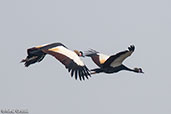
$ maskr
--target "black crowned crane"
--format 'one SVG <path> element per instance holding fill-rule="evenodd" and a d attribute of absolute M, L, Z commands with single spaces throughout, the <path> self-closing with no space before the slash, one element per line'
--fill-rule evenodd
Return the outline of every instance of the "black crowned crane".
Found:
<path fill-rule="evenodd" d="M 109 73 L 115 73 L 120 71 L 123 70 L 131 71 L 137 73 L 144 73 L 141 68 L 135 68 L 133 69 L 129 68 L 122 64 L 122 62 L 134 52 L 135 48 L 134 44 L 133 46 L 132 44 L 129 48 L 128 46 L 128 50 L 123 51 L 115 54 L 116 55 L 108 56 L 103 54 L 96 51 L 92 49 L 88 51 L 87 50 L 84 54 L 84 56 L 92 57 L 91 58 L 98 67 L 99 65 L 99 68 L 96 68 L 91 70 L 91 74 L 102 73 L 100 72 Z"/>
<path fill-rule="evenodd" d="M 80 80 L 85 80 L 86 77 L 88 79 L 90 76 L 90 72 L 89 70 L 82 61 L 79 56 L 82 56 L 82 52 L 80 51 L 75 50 L 73 51 L 69 50 L 67 47 L 60 43 L 51 43 L 53 44 L 48 44 L 34 47 L 27 49 L 27 55 L 26 59 L 24 59 L 20 62 L 24 62 L 26 67 L 37 62 L 38 62 L 42 61 L 46 54 L 48 54 L 53 56 L 63 64 L 67 68 L 70 73 L 71 71 L 71 74 L 72 78 L 75 73 L 75 79 L 77 79 L 78 75 Z"/>

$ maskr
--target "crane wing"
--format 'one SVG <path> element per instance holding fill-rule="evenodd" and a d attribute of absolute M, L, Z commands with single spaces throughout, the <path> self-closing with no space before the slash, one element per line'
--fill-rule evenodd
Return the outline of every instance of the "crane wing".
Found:
<path fill-rule="evenodd" d="M 101 67 L 101 65 L 110 57 L 107 55 L 105 55 L 96 51 L 96 50 L 91 49 L 87 51 L 85 51 L 84 55 L 90 57 L 91 57 L 91 58 L 96 65 L 100 67 Z"/>
<path fill-rule="evenodd" d="M 123 51 L 109 57 L 103 65 L 103 67 L 109 67 L 107 66 L 115 67 L 120 66 L 124 60 L 128 57 L 134 52 L 135 48 L 132 44 L 129 48 L 128 46 L 128 50 Z"/>
<path fill-rule="evenodd" d="M 66 68 L 67 68 L 70 73 L 71 71 L 71 76 L 73 77 L 75 73 L 75 78 L 76 80 L 79 76 L 80 81 L 81 80 L 83 79 L 84 80 L 90 76 L 90 73 L 88 69 L 81 60 L 76 53 L 70 50 L 64 45 L 61 43 L 50 43 L 52 44 L 47 44 L 34 47 L 27 49 L 27 54 L 28 54 L 26 58 L 21 61 L 22 62 L 24 62 L 26 67 L 37 62 L 38 62 L 42 61 L 46 54 L 49 54 L 53 56 L 57 59 L 63 64 L 64 64 Z"/>
<path fill-rule="evenodd" d="M 24 62 L 26 67 L 28 67 L 28 66 L 37 62 L 38 62 L 42 61 L 46 54 L 46 53 L 43 52 L 42 49 L 47 49 L 52 48 L 58 46 L 64 46 L 65 47 L 63 44 L 59 43 L 50 43 L 52 44 L 47 44 L 34 47 L 27 49 L 27 54 L 28 54 L 26 58 L 21 61 L 22 62 Z"/>
<path fill-rule="evenodd" d="M 43 52 L 47 54 L 49 54 L 53 56 L 57 59 L 67 68 L 70 73 L 71 71 L 71 74 L 72 78 L 75 73 L 75 79 L 77 79 L 79 75 L 79 79 L 81 80 L 83 79 L 84 81 L 86 77 L 88 80 L 88 76 L 90 76 L 89 70 L 88 69 L 84 64 L 76 53 L 70 50 L 63 46 L 58 46 L 53 48 L 47 49 L 42 49 Z"/>

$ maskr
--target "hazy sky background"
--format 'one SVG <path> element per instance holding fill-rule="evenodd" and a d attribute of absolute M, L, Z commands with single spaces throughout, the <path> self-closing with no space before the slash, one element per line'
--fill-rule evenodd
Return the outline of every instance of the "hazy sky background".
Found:
<path fill-rule="evenodd" d="M 0 47 L 1 51 L 0 68 L 0 110 L 5 109 L 28 109 L 30 114 L 116 114 L 171 114 L 171 77 L 170 73 L 171 45 L 171 0 L 0 0 Z M 30 47 L 53 42 L 61 42 L 71 49 L 85 50 L 92 48 L 103 53 L 111 55 L 124 50 L 131 44 L 135 44 L 136 48 L 135 52 L 123 63 L 132 68 L 137 67 L 141 67 L 145 73 L 144 75 L 131 72 L 122 71 L 115 74 L 103 74 L 93 75 L 91 79 L 83 82 L 77 81 L 72 78 L 63 65 L 51 56 L 47 56 L 42 62 L 31 66 L 25 69 L 24 65 L 19 63 L 21 59 L 25 58 L 26 54 L 26 49 Z M 84 58 L 84 62 L 90 69 L 97 67 L 89 58 Z"/>

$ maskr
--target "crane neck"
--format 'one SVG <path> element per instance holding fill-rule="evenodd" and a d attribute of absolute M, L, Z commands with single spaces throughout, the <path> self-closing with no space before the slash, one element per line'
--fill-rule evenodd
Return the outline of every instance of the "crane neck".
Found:
<path fill-rule="evenodd" d="M 137 72 L 133 69 L 129 68 L 124 65 L 122 65 L 124 71 L 125 70 L 135 72 Z"/>

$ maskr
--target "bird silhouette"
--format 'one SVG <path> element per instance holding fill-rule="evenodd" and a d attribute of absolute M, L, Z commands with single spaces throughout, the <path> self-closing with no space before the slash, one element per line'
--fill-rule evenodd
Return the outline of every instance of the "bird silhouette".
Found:
<path fill-rule="evenodd" d="M 96 51 L 92 49 L 89 50 L 84 52 L 83 55 L 88 57 L 92 57 L 91 58 L 93 61 L 99 68 L 91 69 L 91 74 L 102 73 L 102 72 L 107 73 L 115 73 L 120 71 L 123 70 L 131 71 L 137 73 L 144 73 L 141 68 L 136 68 L 132 69 L 127 67 L 124 65 L 123 66 L 123 61 L 133 53 L 135 49 L 135 47 L 136 46 L 132 45 L 128 47 L 128 50 L 122 51 L 118 53 L 117 53 L 114 55 L 109 56 Z"/>
<path fill-rule="evenodd" d="M 52 44 L 47 44 L 34 47 L 27 49 L 27 54 L 28 54 L 26 58 L 21 61 L 21 63 L 25 63 L 26 68 L 32 64 L 42 61 L 44 57 L 48 54 L 51 55 L 61 62 L 68 70 L 68 72 L 72 72 L 71 73 L 72 78 L 75 74 L 75 79 L 77 79 L 79 77 L 80 80 L 85 80 L 86 78 L 88 79 L 91 75 L 89 70 L 80 58 L 80 55 L 81 57 L 83 53 L 80 51 L 76 50 L 72 51 L 67 48 L 66 46 L 61 43 L 50 43 Z"/>

